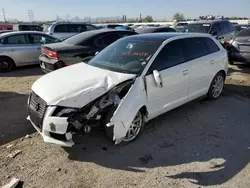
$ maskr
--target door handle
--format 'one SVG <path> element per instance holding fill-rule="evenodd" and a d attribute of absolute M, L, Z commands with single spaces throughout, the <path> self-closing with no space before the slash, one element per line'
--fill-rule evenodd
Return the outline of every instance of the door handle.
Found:
<path fill-rule="evenodd" d="M 38 47 L 37 50 L 41 50 L 41 47 Z"/>
<path fill-rule="evenodd" d="M 187 75 L 188 74 L 188 70 L 186 69 L 187 70 L 183 70 L 183 75 Z"/>
<path fill-rule="evenodd" d="M 11 52 L 14 52 L 16 50 L 14 49 L 10 49 Z"/>
<path fill-rule="evenodd" d="M 215 62 L 216 61 L 212 60 L 211 59 L 210 64 L 214 64 Z"/>

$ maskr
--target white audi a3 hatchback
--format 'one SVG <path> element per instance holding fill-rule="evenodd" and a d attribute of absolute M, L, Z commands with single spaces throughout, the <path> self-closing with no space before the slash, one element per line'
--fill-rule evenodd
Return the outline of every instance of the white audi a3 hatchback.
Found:
<path fill-rule="evenodd" d="M 29 114 L 28 118 L 37 131 L 41 134 L 45 142 L 57 144 L 62 146 L 71 147 L 74 143 L 72 139 L 74 133 L 89 133 L 93 127 L 103 127 L 108 137 L 116 144 L 123 142 L 129 142 L 135 140 L 141 133 L 146 122 L 164 113 L 195 99 L 206 95 L 213 100 L 219 98 L 222 92 L 228 68 L 228 60 L 227 53 L 217 40 L 207 34 L 169 33 L 156 33 L 154 34 L 143 34 L 126 37 L 119 40 L 107 47 L 95 56 L 88 64 L 82 63 L 63 68 L 43 76 L 36 81 L 32 87 L 32 92 L 29 97 L 28 104 L 28 110 Z"/>

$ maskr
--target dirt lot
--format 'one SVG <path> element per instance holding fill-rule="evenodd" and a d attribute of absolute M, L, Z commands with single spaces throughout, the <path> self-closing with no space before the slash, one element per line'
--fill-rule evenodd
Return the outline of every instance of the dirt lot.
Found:
<path fill-rule="evenodd" d="M 204 99 L 190 103 L 159 117 L 148 123 L 141 137 L 133 143 L 125 146 L 113 146 L 106 138 L 102 132 L 93 132 L 87 136 L 76 136 L 75 140 L 76 144 L 73 148 L 62 148 L 58 146 L 45 144 L 26 119 L 26 107 L 27 95 L 33 82 L 43 74 L 38 67 L 31 67 L 19 69 L 9 74 L 0 75 L 0 184 L 4 184 L 10 181 L 12 177 L 20 178 L 23 182 L 23 187 L 132 187 L 171 187 L 182 188 L 203 187 L 250 188 L 250 110 L 250 66 L 237 65 L 230 67 L 224 94 L 219 100 L 211 102 Z M 8 155 L 17 150 L 22 151 L 14 158 L 9 158 Z M 32 138 L 24 138 L 26 134 L 30 134 Z"/>

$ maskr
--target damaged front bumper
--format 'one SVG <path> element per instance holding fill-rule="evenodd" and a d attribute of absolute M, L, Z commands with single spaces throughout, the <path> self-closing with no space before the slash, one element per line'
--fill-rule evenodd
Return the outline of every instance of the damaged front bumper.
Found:
<path fill-rule="evenodd" d="M 42 135 L 44 142 L 49 143 L 55 144 L 66 147 L 71 147 L 75 144 L 74 143 L 72 139 L 72 134 L 71 132 L 67 132 L 68 126 L 67 118 L 61 117 L 55 117 L 50 115 L 54 112 L 54 111 L 56 107 L 47 107 L 43 118 L 40 125 L 37 124 L 39 123 L 35 123 L 35 119 L 31 113 L 30 112 L 27 118 L 31 123 L 36 130 Z"/>

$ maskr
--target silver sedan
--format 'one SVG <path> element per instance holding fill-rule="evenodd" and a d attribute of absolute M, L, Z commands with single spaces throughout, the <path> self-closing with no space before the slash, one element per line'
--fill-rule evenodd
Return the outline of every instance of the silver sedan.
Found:
<path fill-rule="evenodd" d="M 0 72 L 8 72 L 12 70 L 14 68 L 20 66 L 35 64 L 39 64 L 39 56 L 41 53 L 41 45 L 51 43 L 60 42 L 60 39 L 58 39 L 42 32 L 30 31 L 20 31 L 18 32 L 11 32 L 0 34 Z"/>

